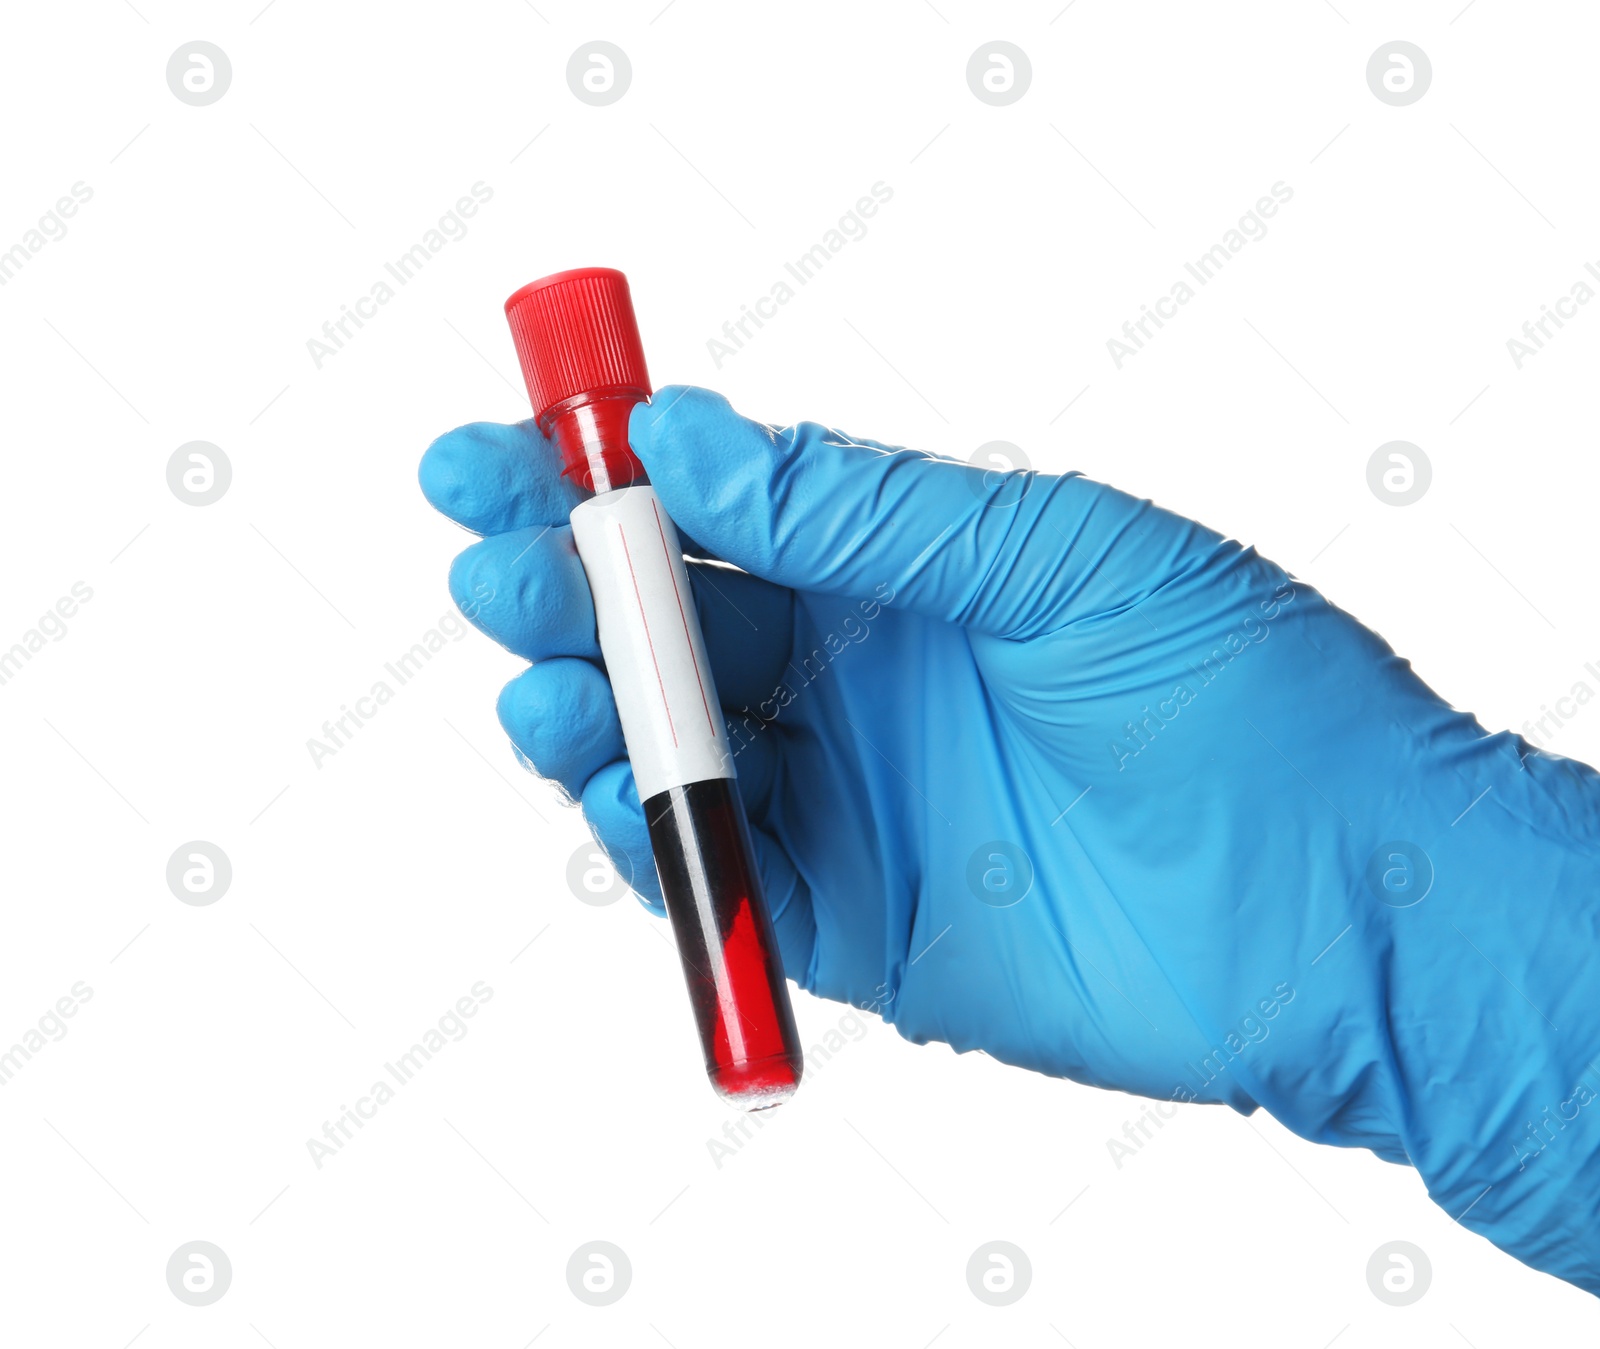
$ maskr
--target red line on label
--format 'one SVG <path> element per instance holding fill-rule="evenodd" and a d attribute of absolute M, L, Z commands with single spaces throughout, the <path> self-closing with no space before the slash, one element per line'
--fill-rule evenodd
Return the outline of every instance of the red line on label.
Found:
<path fill-rule="evenodd" d="M 666 539 L 657 504 L 653 500 L 652 508 L 655 513 L 658 529 L 679 609 L 685 637 L 694 667 L 710 729 L 714 740 L 718 731 L 709 708 L 709 703 L 690 632 L 682 599 L 676 581 L 676 570 L 672 565 L 672 557 Z"/>
<path fill-rule="evenodd" d="M 675 748 L 679 745 L 658 661 L 656 657 L 646 614 L 623 528 L 619 521 L 619 535 L 635 593 L 641 621 L 646 637 L 662 698 L 664 708 Z"/>

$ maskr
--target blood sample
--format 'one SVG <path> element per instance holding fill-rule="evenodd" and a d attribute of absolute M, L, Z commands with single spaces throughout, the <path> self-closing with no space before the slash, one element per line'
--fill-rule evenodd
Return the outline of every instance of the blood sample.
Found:
<path fill-rule="evenodd" d="M 712 1084 L 727 1102 L 751 1111 L 782 1104 L 798 1087 L 804 1063 L 716 693 L 676 531 L 628 442 L 629 413 L 652 392 L 626 278 L 619 270 L 590 268 L 557 273 L 519 289 L 504 306 L 538 425 L 554 444 L 568 476 L 586 495 L 569 515 L 574 540 L 593 594 L 597 628 Z"/>

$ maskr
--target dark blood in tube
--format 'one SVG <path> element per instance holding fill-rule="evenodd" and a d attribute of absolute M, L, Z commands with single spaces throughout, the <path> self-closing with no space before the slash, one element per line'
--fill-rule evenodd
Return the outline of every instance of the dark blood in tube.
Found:
<path fill-rule="evenodd" d="M 667 790 L 644 803 L 652 846 L 713 1085 L 726 1098 L 751 1110 L 782 1103 L 796 1090 L 802 1073 L 802 1058 L 768 912 L 754 866 L 746 821 L 735 783 L 730 779 L 713 779 Z"/>

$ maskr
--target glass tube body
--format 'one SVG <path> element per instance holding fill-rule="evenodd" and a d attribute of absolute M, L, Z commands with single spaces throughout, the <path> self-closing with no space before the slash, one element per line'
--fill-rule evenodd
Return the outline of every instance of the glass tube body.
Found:
<path fill-rule="evenodd" d="M 797 1090 L 804 1063 L 773 927 L 756 864 L 747 820 L 729 757 L 723 774 L 668 787 L 642 799 L 656 867 L 679 953 L 710 1081 L 724 1099 L 744 1110 L 758 1110 L 781 1104 Z M 637 390 L 582 395 L 553 407 L 539 422 L 561 453 L 567 475 L 589 497 L 650 485 L 626 440 L 628 414 L 641 397 Z M 663 604 L 658 614 L 644 612 L 646 599 L 638 599 L 646 626 L 665 633 L 681 622 L 695 649 L 702 648 L 693 603 Z M 703 672 L 707 717 L 716 703 L 708 669 Z M 590 570 L 591 589 L 603 582 Z M 630 746 L 638 776 L 638 749 Z"/>

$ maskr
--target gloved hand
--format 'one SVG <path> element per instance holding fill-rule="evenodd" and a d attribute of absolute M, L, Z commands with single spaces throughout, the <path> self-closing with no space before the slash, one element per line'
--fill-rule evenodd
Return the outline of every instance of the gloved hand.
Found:
<path fill-rule="evenodd" d="M 1545 756 L 1445 705 L 1380 638 L 1256 552 L 1176 515 L 1075 475 L 996 474 L 807 424 L 780 430 L 743 419 L 713 392 L 669 387 L 633 411 L 630 440 L 694 553 L 691 575 L 788 975 L 813 994 L 875 1008 L 905 1036 L 1148 1097 L 1265 1108 L 1297 1133 L 1416 1165 L 1439 1205 L 1525 1262 L 1600 1291 L 1600 861 L 1600 777 L 1582 764 Z M 451 591 L 480 629 L 534 664 L 501 693 L 500 720 L 532 767 L 578 799 L 600 842 L 658 902 L 646 831 L 596 642 L 592 605 L 565 519 L 576 498 L 536 427 L 469 425 L 434 442 L 421 465 L 422 490 L 441 511 L 485 537 L 456 559 Z"/>

